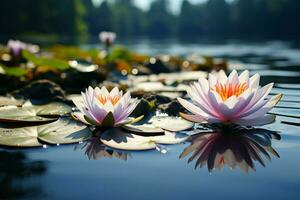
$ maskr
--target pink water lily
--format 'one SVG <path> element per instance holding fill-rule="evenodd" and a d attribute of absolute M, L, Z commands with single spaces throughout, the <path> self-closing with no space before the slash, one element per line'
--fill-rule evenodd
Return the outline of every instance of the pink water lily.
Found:
<path fill-rule="evenodd" d="M 39 50 L 39 46 L 22 42 L 23 41 L 15 40 L 9 40 L 7 44 L 7 46 L 12 55 L 17 57 L 21 55 L 22 50 L 26 50 L 30 52 L 31 53 L 37 53 Z"/>
<path fill-rule="evenodd" d="M 26 48 L 26 44 L 18 40 L 9 40 L 7 44 L 8 49 L 9 49 L 12 54 L 12 55 L 17 56 L 19 56 L 20 55 L 22 50 Z"/>
<path fill-rule="evenodd" d="M 113 32 L 108 32 L 102 31 L 104 32 L 100 32 L 99 37 L 100 41 L 107 46 L 109 46 L 114 43 L 114 42 L 116 38 L 116 34 Z"/>
<path fill-rule="evenodd" d="M 259 87 L 260 75 L 256 74 L 250 78 L 247 70 L 243 71 L 239 76 L 235 70 L 227 77 L 224 71 L 221 71 L 217 74 L 209 74 L 208 80 L 204 78 L 201 78 L 187 89 L 188 96 L 192 99 L 192 103 L 179 97 L 178 100 L 182 106 L 192 113 L 192 115 L 181 113 L 182 117 L 190 121 L 196 122 L 221 123 L 231 123 L 248 126 L 263 125 L 271 123 L 275 120 L 275 115 L 266 114 L 278 103 L 282 96 L 282 94 L 278 94 L 270 98 L 267 97 L 273 86 L 273 82 L 262 87 Z"/>
<path fill-rule="evenodd" d="M 120 126 L 134 121 L 129 116 L 138 104 L 138 99 L 132 99 L 129 92 L 126 92 L 123 96 L 123 92 L 116 87 L 109 92 L 105 87 L 99 88 L 97 87 L 94 89 L 90 87 L 83 93 L 82 91 L 82 98 L 78 100 L 72 100 L 80 112 L 74 112 L 73 115 L 75 118 L 86 124 L 90 125 L 110 127 Z"/>

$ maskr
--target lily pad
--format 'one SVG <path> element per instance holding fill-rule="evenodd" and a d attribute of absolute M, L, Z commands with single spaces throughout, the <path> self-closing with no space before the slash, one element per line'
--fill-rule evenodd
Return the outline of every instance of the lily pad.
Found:
<path fill-rule="evenodd" d="M 164 116 L 158 116 L 156 115 L 147 120 L 142 120 L 141 122 L 137 123 L 124 125 L 123 128 L 127 130 L 139 133 L 161 133 L 165 132 L 165 130 L 174 132 L 186 130 L 192 128 L 194 125 L 194 123 L 185 120 L 180 117 Z"/>
<path fill-rule="evenodd" d="M 112 148 L 120 149 L 125 150 L 144 150 L 155 149 L 157 144 L 176 144 L 184 142 L 188 137 L 186 134 L 170 132 L 166 131 L 163 135 L 155 136 L 142 136 L 127 132 L 119 128 L 113 128 L 115 129 L 110 129 L 106 131 L 100 135 L 100 139 L 102 143 Z"/>
<path fill-rule="evenodd" d="M 15 147 L 33 147 L 40 146 L 43 144 L 39 141 L 45 142 L 51 144 L 64 144 L 73 143 L 77 142 L 82 141 L 90 137 L 92 134 L 89 128 L 82 124 L 70 119 L 66 118 L 61 118 L 53 123 L 37 126 L 26 127 L 9 129 L 5 128 L 0 128 L 0 145 Z"/>
<path fill-rule="evenodd" d="M 0 96 L 0 107 L 3 106 L 21 106 L 24 102 L 25 101 L 18 100 L 12 97 L 6 97 Z"/>
<path fill-rule="evenodd" d="M 143 83 L 138 83 L 135 87 L 134 89 L 139 90 L 148 91 L 148 92 L 152 91 L 150 92 L 163 91 L 175 91 L 175 88 L 170 86 L 166 86 L 164 85 L 160 82 L 141 82 Z"/>
<path fill-rule="evenodd" d="M 42 116 L 47 116 L 56 117 L 64 115 L 70 113 L 72 109 L 71 107 L 65 104 L 59 103 L 51 103 L 49 104 L 36 106 L 14 107 L 2 107 L 0 110 L 0 122 L 33 122 L 48 121 L 52 121 L 56 119 L 50 118 L 46 118 Z"/>
<path fill-rule="evenodd" d="M 48 66 L 54 69 L 57 69 L 63 71 L 69 69 L 70 67 L 67 61 L 53 58 L 41 57 L 35 55 L 30 53 L 31 52 L 26 51 L 22 51 L 22 56 L 23 54 L 24 58 L 38 66 Z"/>
<path fill-rule="evenodd" d="M 98 66 L 87 62 L 85 61 L 80 61 L 72 60 L 67 63 L 71 66 L 69 67 L 71 67 L 81 72 L 92 72 L 98 69 Z"/>

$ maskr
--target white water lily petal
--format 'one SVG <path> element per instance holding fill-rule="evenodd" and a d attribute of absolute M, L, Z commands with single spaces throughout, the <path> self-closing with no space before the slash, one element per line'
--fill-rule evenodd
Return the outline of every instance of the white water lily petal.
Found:
<path fill-rule="evenodd" d="M 222 113 L 223 117 L 229 119 L 234 116 L 236 115 L 237 110 L 235 109 L 233 109 L 236 105 L 239 101 L 240 102 L 244 103 L 244 100 L 242 100 L 238 101 L 238 98 L 235 96 L 231 96 L 231 97 L 227 99 L 224 103 L 221 103 L 219 109 L 220 107 L 220 112 Z"/>
<path fill-rule="evenodd" d="M 198 94 L 197 90 L 193 87 L 193 84 L 187 91 L 188 94 L 193 100 L 196 105 L 197 106 L 204 112 L 209 113 L 207 114 L 215 116 L 219 115 L 214 111 L 215 110 L 211 108 L 210 105 L 204 102 L 203 99 L 201 99 L 199 95 L 196 94 Z"/>
<path fill-rule="evenodd" d="M 224 102 L 224 105 L 229 109 L 233 109 L 238 102 L 238 100 L 242 101 L 244 100 L 239 99 L 234 95 L 230 97 Z"/>
<path fill-rule="evenodd" d="M 222 69 L 221 71 L 219 71 L 217 80 L 219 80 L 217 81 L 223 84 L 226 84 L 228 79 L 228 78 L 226 74 Z"/>
<path fill-rule="evenodd" d="M 249 83 L 249 87 L 254 89 L 259 87 L 260 77 L 260 75 L 258 74 L 256 74 L 250 78 Z"/>
<path fill-rule="evenodd" d="M 217 80 L 215 76 L 213 74 L 209 74 L 208 76 L 209 86 L 210 88 L 215 86 L 217 84 Z"/>
<path fill-rule="evenodd" d="M 194 122 L 201 123 L 205 121 L 205 118 L 199 115 L 189 115 L 184 113 L 180 113 L 180 116 L 185 119 L 189 121 Z"/>
<path fill-rule="evenodd" d="M 249 72 L 250 71 L 246 70 L 242 72 L 239 77 L 239 81 L 240 83 L 244 83 L 245 82 L 248 86 L 249 84 Z"/>
<path fill-rule="evenodd" d="M 101 90 L 101 94 L 105 96 L 109 96 L 109 93 L 106 87 L 104 86 L 102 86 Z"/>
<path fill-rule="evenodd" d="M 181 105 L 187 109 L 189 111 L 194 114 L 196 114 L 202 116 L 208 116 L 207 113 L 206 113 L 203 111 L 198 107 L 191 103 L 186 100 L 183 99 L 179 97 L 177 99 Z"/>
<path fill-rule="evenodd" d="M 245 119 L 254 118 L 261 116 L 265 114 L 271 110 L 280 100 L 282 96 L 282 94 L 277 94 L 279 95 L 274 96 L 268 101 L 267 102 L 264 106 L 246 117 L 245 118 Z"/>
<path fill-rule="evenodd" d="M 259 126 L 269 124 L 274 122 L 276 117 L 275 115 L 265 115 L 251 119 L 240 119 L 235 122 L 238 124 L 248 126 Z"/>
<path fill-rule="evenodd" d="M 258 90 L 252 100 L 244 110 L 240 113 L 239 117 L 244 117 L 250 115 L 255 112 L 262 108 L 263 107 L 268 103 L 268 100 L 265 100 L 265 98 L 269 93 L 271 90 L 273 86 L 273 84 L 271 83 Z"/>
<path fill-rule="evenodd" d="M 252 99 L 254 95 L 254 92 L 251 92 L 249 88 L 248 92 L 244 92 L 239 98 L 238 96 L 238 101 L 232 109 L 235 110 L 235 113 L 233 117 L 231 118 L 234 119 L 239 115 L 241 114 L 243 109 L 249 104 Z"/>
<path fill-rule="evenodd" d="M 228 83 L 232 83 L 230 84 L 234 85 L 238 84 L 239 80 L 238 74 L 236 70 L 233 70 L 230 74 L 228 78 Z"/>
<path fill-rule="evenodd" d="M 202 91 L 204 91 L 204 95 L 205 93 L 206 95 L 209 90 L 209 85 L 208 80 L 202 77 L 201 76 L 198 80 L 199 83 L 201 88 L 202 88 Z"/>
<path fill-rule="evenodd" d="M 210 105 L 208 97 L 208 91 L 205 91 L 205 94 L 201 87 L 199 83 L 194 83 L 194 85 L 191 85 L 192 90 L 194 91 L 195 95 L 199 96 L 199 99 L 203 100 L 202 101 L 202 102 L 199 101 L 199 103 L 201 103 L 205 105 L 205 106 L 210 107 Z M 194 100 L 193 97 L 192 99 Z"/>

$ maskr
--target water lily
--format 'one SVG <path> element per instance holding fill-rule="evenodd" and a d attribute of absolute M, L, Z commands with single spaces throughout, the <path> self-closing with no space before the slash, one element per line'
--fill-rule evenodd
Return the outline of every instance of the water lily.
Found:
<path fill-rule="evenodd" d="M 179 97 L 178 100 L 182 106 L 192 113 L 192 115 L 181 113 L 182 117 L 190 121 L 196 122 L 221 123 L 231 123 L 248 126 L 263 125 L 271 123 L 275 120 L 275 116 L 267 114 L 279 101 L 283 94 L 277 94 L 271 98 L 267 98 L 273 86 L 273 82 L 262 87 L 259 87 L 260 75 L 256 74 L 249 79 L 249 72 L 246 70 L 239 75 L 234 69 L 227 78 L 225 71 L 220 71 L 219 74 L 209 74 L 208 80 L 204 78 L 201 78 L 187 89 L 188 96 L 192 99 L 192 103 Z"/>
<path fill-rule="evenodd" d="M 21 56 L 21 54 L 22 50 L 26 50 L 30 52 L 31 53 L 37 53 L 39 51 L 39 47 L 38 45 L 28 44 L 18 40 L 9 40 L 7 44 L 7 46 L 9 50 L 13 56 L 17 57 Z"/>
<path fill-rule="evenodd" d="M 17 57 L 20 56 L 22 50 L 26 48 L 26 44 L 18 40 L 9 40 L 7 44 L 7 46 L 12 55 Z"/>
<path fill-rule="evenodd" d="M 132 99 L 129 92 L 126 92 L 123 96 L 123 92 L 116 87 L 109 92 L 105 87 L 99 88 L 97 87 L 94 89 L 90 86 L 82 95 L 81 99 L 73 100 L 74 103 L 81 112 L 74 112 L 73 115 L 75 118 L 86 124 L 104 127 L 114 127 L 123 125 L 128 123 L 132 123 L 136 121 L 141 118 L 134 119 L 129 117 L 129 116 L 138 104 L 138 99 Z"/>
<path fill-rule="evenodd" d="M 100 32 L 99 37 L 101 42 L 107 46 L 105 47 L 107 47 L 111 46 L 114 42 L 116 38 L 116 34 L 113 32 L 108 32 L 102 31 L 104 32 Z"/>

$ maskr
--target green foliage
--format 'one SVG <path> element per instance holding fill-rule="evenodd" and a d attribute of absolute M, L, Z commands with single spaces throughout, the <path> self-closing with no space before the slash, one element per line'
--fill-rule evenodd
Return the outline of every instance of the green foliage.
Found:
<path fill-rule="evenodd" d="M 49 58 L 39 57 L 35 55 L 30 53 L 27 51 L 22 51 L 22 54 L 24 58 L 33 63 L 37 66 L 46 66 L 63 71 L 69 69 L 70 67 L 67 61 L 51 58 Z"/>
<path fill-rule="evenodd" d="M 112 62 L 119 60 L 130 61 L 132 57 L 132 56 L 131 52 L 127 49 L 123 47 L 119 46 L 117 46 L 113 48 L 109 56 L 109 61 Z"/>
<path fill-rule="evenodd" d="M 73 37 L 80 37 L 84 36 L 87 32 L 86 24 L 83 19 L 85 12 L 85 6 L 81 0 L 62 0 L 64 1 L 56 0 L 37 0 L 24 0 L 20 1 L 16 0 L 11 0 L 7 1 L 1 1 L 1 13 L 0 25 L 3 31 L 2 34 L 11 34 L 15 35 L 19 34 L 30 33 L 59 34 L 60 36 L 65 35 Z"/>
<path fill-rule="evenodd" d="M 27 74 L 28 70 L 25 69 L 20 67 L 8 67 L 2 66 L 2 67 L 4 70 L 6 75 L 8 76 L 21 77 Z"/>
<path fill-rule="evenodd" d="M 1 12 L 0 25 L 2 28 L 1 34 L 12 35 L 24 34 L 37 35 L 47 34 L 52 36 L 56 34 L 63 40 L 66 36 L 81 40 L 86 38 L 87 33 L 96 36 L 101 31 L 113 31 L 121 36 L 138 36 L 142 35 L 157 36 L 168 36 L 176 34 L 180 36 L 194 35 L 197 36 L 202 34 L 211 35 L 242 35 L 249 36 L 249 31 L 253 36 L 258 35 L 296 35 L 300 33 L 300 27 L 299 23 L 292 23 L 290 19 L 299 19 L 299 14 L 300 2 L 295 0 L 236 0 L 229 3 L 225 0 L 209 0 L 204 3 L 196 4 L 191 4 L 188 0 L 184 0 L 179 15 L 172 14 L 169 10 L 169 5 L 167 0 L 153 0 L 148 11 L 142 10 L 135 6 L 134 1 L 130 0 L 119 0 L 111 1 L 105 0 L 98 6 L 94 6 L 91 0 L 38 0 L 24 0 L 20 1 L 16 0 L 6 0 L 1 3 Z"/>

